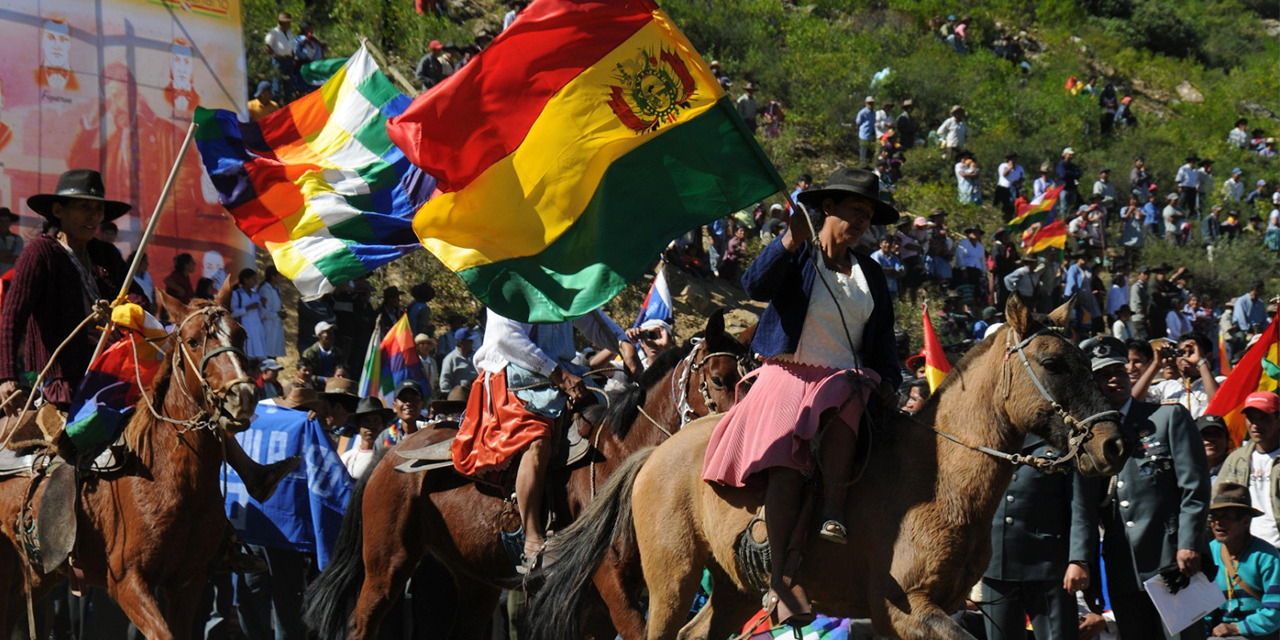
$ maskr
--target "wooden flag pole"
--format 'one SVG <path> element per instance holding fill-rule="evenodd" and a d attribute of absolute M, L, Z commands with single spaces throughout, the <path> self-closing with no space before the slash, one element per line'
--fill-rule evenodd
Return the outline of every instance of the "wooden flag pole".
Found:
<path fill-rule="evenodd" d="M 362 45 L 366 47 L 375 58 L 378 63 L 400 86 L 403 91 L 411 96 L 417 96 L 420 92 L 403 75 L 400 71 L 391 65 L 388 60 L 378 47 L 372 43 L 369 39 L 362 35 L 358 37 Z"/>
<path fill-rule="evenodd" d="M 145 251 L 151 240 L 158 225 L 163 209 L 177 177 L 178 172 L 193 140 L 197 126 L 194 119 L 189 126 L 153 212 L 139 241 L 135 254 L 117 297 L 112 302 L 113 304 L 125 298 L 135 275 Z M 109 331 L 103 331 L 90 361 L 90 368 L 103 349 Z"/>

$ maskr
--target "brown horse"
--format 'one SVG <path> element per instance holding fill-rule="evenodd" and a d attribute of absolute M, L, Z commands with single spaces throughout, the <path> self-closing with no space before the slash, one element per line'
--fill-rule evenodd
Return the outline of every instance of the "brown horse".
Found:
<path fill-rule="evenodd" d="M 816 609 L 833 615 L 871 618 L 877 634 L 902 638 L 972 638 L 949 618 L 990 561 L 990 520 L 1014 469 L 1000 452 L 1018 452 L 1027 432 L 1043 435 L 1088 475 L 1115 473 L 1125 452 L 1117 419 L 1093 384 L 1088 359 L 1068 338 L 1034 320 L 1016 296 L 1007 307 L 1008 324 L 959 362 L 924 409 L 915 417 L 897 416 L 881 426 L 871 425 L 873 445 L 856 462 L 866 467 L 849 497 L 850 531 L 847 545 L 830 544 L 811 534 L 801 548 L 798 574 Z M 571 548 L 546 571 L 590 575 L 610 546 L 637 544 L 649 593 L 648 639 L 727 638 L 738 630 L 760 609 L 761 590 L 735 558 L 735 543 L 763 505 L 763 491 L 712 485 L 701 480 L 704 452 L 718 415 L 693 422 L 663 445 L 632 457 L 603 488 L 601 497 L 554 544 Z M 557 600 L 568 595 L 544 589 L 533 604 L 530 626 L 537 638 L 574 638 L 576 616 L 557 612 Z M 710 569 L 715 586 L 709 604 L 686 626 L 686 615 L 704 566 Z M 1049 316 L 1054 326 L 1066 323 L 1066 304 Z M 945 439 L 933 429 L 955 436 L 960 442 Z"/>
<path fill-rule="evenodd" d="M 169 339 L 169 356 L 161 366 L 148 395 L 162 418 L 154 416 L 143 400 L 124 431 L 130 457 L 121 470 L 85 477 L 79 486 L 78 535 L 70 560 L 52 575 L 28 564 L 15 526 L 32 480 L 28 475 L 0 478 L 0 530 L 8 539 L 0 544 L 0 635 L 8 634 L 26 610 L 27 578 L 31 579 L 31 599 L 39 599 L 75 568 L 81 570 L 87 583 L 104 587 L 144 636 L 152 640 L 188 639 L 207 575 L 228 525 L 219 480 L 223 459 L 222 438 L 247 426 L 257 404 L 257 389 L 247 376 L 248 362 L 241 349 L 246 335 L 225 307 L 199 300 L 187 307 L 166 296 L 166 307 L 179 324 Z M 166 591 L 166 610 L 159 606 L 155 593 L 162 588 Z"/>
<path fill-rule="evenodd" d="M 415 448 L 446 440 L 456 433 L 454 429 L 439 428 L 415 433 L 389 452 L 358 485 L 353 493 L 330 566 L 307 588 L 305 622 L 323 640 L 375 638 L 381 621 L 426 553 L 430 553 L 450 570 L 458 589 L 459 609 L 449 638 L 468 640 L 482 638 L 502 589 L 519 589 L 521 581 L 499 538 L 499 521 L 514 511 L 506 493 L 477 483 L 446 470 L 403 474 L 394 468 L 405 460 L 395 453 L 401 447 Z M 701 342 L 662 354 L 641 377 L 639 387 L 612 401 L 609 409 L 586 410 L 586 434 L 595 447 L 590 463 L 552 471 L 548 483 L 556 495 L 547 504 L 562 505 L 552 517 L 566 524 L 586 507 L 599 486 L 630 453 L 662 442 L 681 427 L 679 407 L 685 400 L 695 415 L 707 415 L 709 404 L 722 410 L 733 405 L 735 385 L 741 377 L 748 350 L 724 330 L 723 313 L 712 314 Z M 599 594 L 606 598 L 625 598 L 630 591 L 622 574 L 600 571 Z M 592 597 L 596 612 L 592 628 L 601 637 L 615 637 L 609 619 L 602 614 L 599 597 Z M 642 616 L 623 621 L 642 627 Z"/>

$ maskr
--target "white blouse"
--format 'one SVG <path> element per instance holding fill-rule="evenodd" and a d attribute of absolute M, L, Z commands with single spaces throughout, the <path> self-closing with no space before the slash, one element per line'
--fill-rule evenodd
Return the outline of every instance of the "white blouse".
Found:
<path fill-rule="evenodd" d="M 849 275 L 828 268 L 823 260 L 817 259 L 816 267 L 824 271 L 831 291 L 819 281 L 823 274 L 816 274 L 799 343 L 795 353 L 779 355 L 780 360 L 844 370 L 863 366 L 859 354 L 861 350 L 864 330 L 874 308 L 874 301 L 866 278 L 858 262 L 854 261 Z M 851 343 L 858 352 L 850 350 Z"/>

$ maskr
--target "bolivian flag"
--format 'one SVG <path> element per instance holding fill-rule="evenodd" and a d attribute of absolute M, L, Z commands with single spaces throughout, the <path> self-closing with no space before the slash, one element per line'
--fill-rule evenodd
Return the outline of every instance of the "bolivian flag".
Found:
<path fill-rule="evenodd" d="M 439 194 L 419 210 L 412 226 L 424 245 L 465 281 L 473 293 L 500 314 L 524 322 L 553 322 L 582 315 L 606 302 L 631 280 L 640 275 L 672 238 L 786 188 L 737 115 L 735 107 L 689 42 L 654 4 L 638 0 L 536 0 L 484 52 L 387 123 L 389 135 L 411 161 L 438 180 Z"/>
<path fill-rule="evenodd" d="M 1239 444 L 1247 435 L 1242 412 L 1244 401 L 1250 393 L 1257 391 L 1277 391 L 1278 380 L 1270 374 L 1268 364 L 1280 363 L 1280 317 L 1276 317 L 1248 350 L 1219 387 L 1205 409 L 1206 414 L 1221 416 L 1227 424 L 1233 444 Z"/>
<path fill-rule="evenodd" d="M 951 369 L 942 346 L 937 336 L 928 313 L 927 304 L 922 305 L 923 313 L 923 353 L 925 360 L 926 372 L 925 376 L 929 384 L 931 393 L 937 390 Z"/>

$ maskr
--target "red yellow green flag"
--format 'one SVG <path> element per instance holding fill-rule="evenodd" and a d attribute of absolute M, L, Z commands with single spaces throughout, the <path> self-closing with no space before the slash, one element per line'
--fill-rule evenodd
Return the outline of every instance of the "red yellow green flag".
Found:
<path fill-rule="evenodd" d="M 536 0 L 485 51 L 388 122 L 388 135 L 413 163 L 438 180 L 439 194 L 419 209 L 412 226 L 424 245 L 465 281 L 473 294 L 503 316 L 528 322 L 554 322 L 584 314 L 604 303 L 645 270 L 670 240 L 688 230 L 755 203 L 785 187 L 704 61 L 661 9 L 643 0 Z"/>
<path fill-rule="evenodd" d="M 931 392 L 935 392 L 951 369 L 939 340 L 934 330 L 928 311 L 927 304 L 923 304 L 923 352 L 925 359 L 926 378 L 929 384 Z"/>
<path fill-rule="evenodd" d="M 1206 408 L 1205 413 L 1223 417 L 1227 424 L 1233 443 L 1242 443 L 1246 430 L 1242 410 L 1245 400 L 1250 393 L 1257 391 L 1277 391 L 1277 380 L 1267 373 L 1265 360 L 1273 363 L 1280 362 L 1280 321 L 1274 319 L 1221 384 Z"/>

